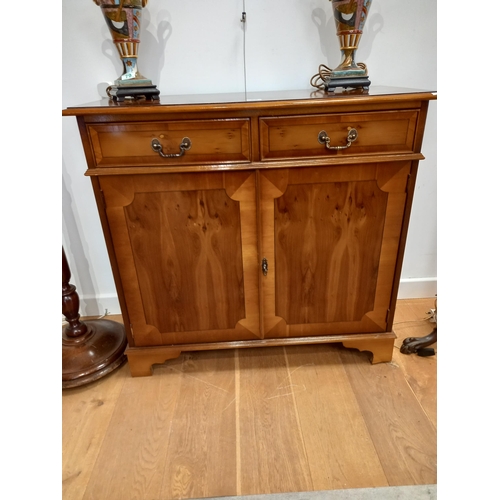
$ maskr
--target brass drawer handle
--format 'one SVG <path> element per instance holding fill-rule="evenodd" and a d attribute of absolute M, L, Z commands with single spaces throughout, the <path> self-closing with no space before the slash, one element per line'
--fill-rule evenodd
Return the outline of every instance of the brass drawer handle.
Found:
<path fill-rule="evenodd" d="M 153 139 L 151 143 L 152 149 L 159 154 L 162 158 L 169 158 L 180 157 L 184 155 L 185 151 L 189 150 L 192 144 L 190 139 L 188 137 L 184 137 L 180 145 L 179 144 L 180 151 L 179 153 L 167 154 L 163 153 L 162 146 L 158 139 Z"/>
<path fill-rule="evenodd" d="M 350 147 L 352 143 L 357 139 L 358 133 L 356 129 L 350 128 L 348 132 L 347 139 L 347 144 L 344 146 L 330 146 L 330 139 L 325 131 L 321 131 L 318 135 L 318 141 L 320 144 L 324 144 L 327 149 L 336 150 L 346 149 Z"/>

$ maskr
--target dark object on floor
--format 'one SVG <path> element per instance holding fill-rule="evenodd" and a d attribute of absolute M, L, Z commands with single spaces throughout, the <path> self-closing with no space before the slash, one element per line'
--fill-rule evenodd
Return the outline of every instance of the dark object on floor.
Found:
<path fill-rule="evenodd" d="M 405 339 L 401 345 L 400 352 L 404 354 L 408 354 L 415 353 L 424 348 L 437 342 L 437 325 L 432 332 L 428 335 L 423 337 L 410 337 Z"/>
<path fill-rule="evenodd" d="M 422 348 L 417 351 L 417 355 L 422 357 L 433 356 L 435 355 L 435 350 L 432 348 Z"/>

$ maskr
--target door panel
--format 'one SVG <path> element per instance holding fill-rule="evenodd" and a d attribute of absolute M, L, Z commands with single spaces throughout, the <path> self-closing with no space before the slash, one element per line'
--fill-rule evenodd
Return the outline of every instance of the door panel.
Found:
<path fill-rule="evenodd" d="M 128 231 L 138 276 L 140 290 L 147 324 L 155 325 L 161 331 L 193 331 L 234 328 L 237 322 L 245 317 L 245 313 L 239 204 L 228 197 L 224 189 L 136 193 L 133 203 L 124 208 Z M 228 262 L 228 256 L 232 256 L 232 263 Z"/>
<path fill-rule="evenodd" d="M 258 305 L 255 182 L 255 174 L 248 172 L 230 173 L 192 173 L 100 177 L 100 183 L 105 199 L 109 222 L 136 345 L 153 345 L 247 339 L 259 337 Z"/>
<path fill-rule="evenodd" d="M 275 337 L 385 331 L 387 312 L 390 302 L 406 197 L 406 187 L 410 166 L 410 162 L 395 162 L 390 164 L 356 165 L 341 167 L 298 168 L 285 171 L 269 170 L 260 174 L 260 202 L 262 221 L 262 254 L 269 262 L 268 275 L 262 278 L 264 302 L 264 331 L 266 337 Z"/>

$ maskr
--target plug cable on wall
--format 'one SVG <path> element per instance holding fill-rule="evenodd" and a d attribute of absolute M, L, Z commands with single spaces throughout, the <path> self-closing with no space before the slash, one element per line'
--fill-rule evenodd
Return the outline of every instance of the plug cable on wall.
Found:
<path fill-rule="evenodd" d="M 243 51 L 244 73 L 244 86 L 245 98 L 246 100 L 247 88 L 246 66 L 246 17 L 245 0 L 243 0 L 243 7 L 242 16 L 240 20 L 243 24 Z"/>

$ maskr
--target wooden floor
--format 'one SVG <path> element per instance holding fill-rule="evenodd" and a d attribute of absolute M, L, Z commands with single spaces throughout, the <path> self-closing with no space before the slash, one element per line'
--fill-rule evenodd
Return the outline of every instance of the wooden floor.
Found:
<path fill-rule="evenodd" d="M 155 367 L 153 377 L 131 378 L 128 363 L 106 377 L 85 387 L 63 391 L 63 456 L 62 487 L 64 500 L 158 500 L 408 485 L 437 483 L 436 447 L 436 380 L 437 356 L 402 355 L 398 350 L 404 337 L 428 335 L 433 327 L 426 314 L 434 305 L 434 299 L 398 300 L 394 328 L 397 338 L 392 362 L 372 365 L 369 354 L 337 345 L 300 346 L 185 353 L 180 358 Z"/>

